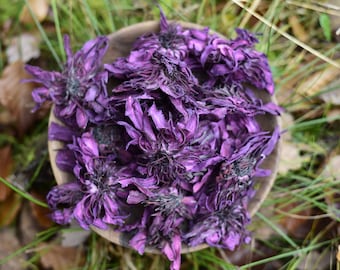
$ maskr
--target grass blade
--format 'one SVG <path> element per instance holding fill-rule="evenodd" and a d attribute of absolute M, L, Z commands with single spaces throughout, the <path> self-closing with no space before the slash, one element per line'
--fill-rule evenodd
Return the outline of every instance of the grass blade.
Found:
<path fill-rule="evenodd" d="M 55 25 L 58 42 L 59 48 L 63 62 L 67 61 L 66 60 L 66 57 L 63 45 L 63 41 L 61 33 L 61 29 L 59 19 L 57 5 L 56 0 L 53 0 L 51 1 L 53 14 Z"/>
<path fill-rule="evenodd" d="M 251 10 L 244 5 L 238 0 L 231 0 L 240 7 L 244 9 L 248 12 L 253 16 L 262 22 L 269 27 L 273 29 L 286 38 L 293 42 L 300 47 L 311 53 L 317 57 L 330 64 L 338 68 L 340 68 L 340 64 L 319 52 L 296 38 L 285 32 L 280 29 L 275 25 L 271 23 L 266 19 L 257 13 Z"/>
<path fill-rule="evenodd" d="M 43 207 L 48 208 L 48 205 L 45 203 L 35 198 L 26 192 L 17 187 L 11 183 L 9 182 L 5 179 L 1 177 L 0 178 L 0 182 L 1 182 L 10 188 L 14 191 L 18 193 L 19 195 L 32 202 L 38 205 Z"/>
<path fill-rule="evenodd" d="M 34 247 L 40 243 L 48 239 L 52 236 L 59 231 L 59 227 L 53 227 L 49 229 L 40 233 L 37 235 L 37 239 L 33 241 L 25 246 L 19 249 L 7 256 L 1 259 L 0 260 L 0 265 L 7 263 L 10 260 L 14 258 L 24 252 Z"/>
<path fill-rule="evenodd" d="M 334 241 L 336 240 L 334 239 L 319 243 L 315 245 L 311 245 L 303 248 L 288 252 L 279 254 L 278 255 L 267 258 L 257 261 L 244 265 L 240 267 L 240 270 L 250 269 L 252 267 L 259 265 L 264 264 L 277 260 L 293 256 L 300 256 L 306 253 L 326 245 L 328 245 Z"/>
<path fill-rule="evenodd" d="M 272 222 L 267 218 L 259 212 L 255 214 L 258 217 L 262 220 L 267 224 L 276 232 L 288 243 L 293 247 L 297 249 L 300 247 L 286 234 L 278 227 Z"/>
<path fill-rule="evenodd" d="M 45 31 L 36 17 L 30 6 L 30 5 L 28 2 L 28 0 L 25 0 L 25 2 L 34 21 L 42 37 L 49 49 L 58 65 L 61 70 L 62 68 L 62 63 L 58 55 L 52 45 Z"/>

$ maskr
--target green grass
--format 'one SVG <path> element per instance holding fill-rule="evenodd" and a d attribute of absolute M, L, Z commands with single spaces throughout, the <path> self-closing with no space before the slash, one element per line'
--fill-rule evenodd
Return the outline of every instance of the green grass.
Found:
<path fill-rule="evenodd" d="M 19 195 L 35 204 L 36 204 L 43 207 L 47 208 L 48 206 L 47 204 L 35 198 L 31 195 L 25 191 L 18 187 L 13 184 L 5 179 L 1 177 L 0 178 L 0 182 L 1 182 L 10 188 L 14 191 L 18 193 Z"/>
<path fill-rule="evenodd" d="M 195 22 L 204 25 L 229 37 L 235 36 L 234 29 L 242 22 L 246 28 L 260 34 L 257 49 L 267 54 L 275 77 L 277 96 L 286 91 L 285 86 L 298 77 L 307 80 L 312 73 L 326 68 L 330 65 L 340 66 L 332 57 L 340 45 L 326 46 L 318 45 L 319 36 L 329 35 L 329 29 L 325 17 L 316 11 L 307 10 L 303 15 L 298 14 L 296 8 L 285 1 L 278 0 L 268 1 L 260 1 L 261 14 L 250 9 L 250 4 L 243 1 L 216 1 L 162 0 L 160 4 L 169 19 Z M 310 234 L 303 239 L 297 239 L 287 233 L 280 224 L 280 220 L 290 215 L 297 216 L 305 209 L 316 209 L 320 216 L 320 220 L 316 217 L 314 222 L 321 221 L 326 216 L 333 222 L 339 222 L 339 217 L 330 212 L 329 206 L 325 200 L 325 196 L 332 196 L 338 192 L 339 183 L 320 177 L 320 169 L 331 151 L 327 145 L 325 138 L 333 134 L 340 136 L 339 129 L 335 128 L 333 122 L 339 123 L 340 116 L 328 117 L 326 113 L 329 108 L 328 104 L 320 104 L 321 114 L 310 119 L 306 116 L 308 110 L 294 111 L 297 120 L 287 130 L 292 133 L 295 142 L 305 144 L 312 150 L 304 153 L 312 158 L 299 169 L 278 177 L 271 194 L 263 205 L 267 208 L 284 207 L 294 204 L 298 205 L 284 213 L 274 211 L 269 217 L 261 213 L 257 213 L 257 220 L 250 228 L 255 231 L 262 227 L 271 229 L 274 233 L 270 238 L 262 239 L 258 236 L 258 241 L 263 245 L 275 250 L 275 255 L 263 258 L 243 265 L 240 269 L 250 269 L 255 266 L 264 265 L 276 261 L 281 262 L 283 269 L 296 269 L 300 262 L 314 251 L 320 252 L 320 256 L 329 256 L 324 252 L 336 249 L 339 237 L 324 237 L 333 227 L 322 230 L 312 228 Z M 63 49 L 63 35 L 69 33 L 74 50 L 78 49 L 84 42 L 98 35 L 106 35 L 126 26 L 142 21 L 159 19 L 158 9 L 151 1 L 115 0 L 51 0 L 52 11 L 54 15 L 47 18 L 47 22 L 41 23 L 34 17 L 34 25 L 18 27 L 17 17 L 25 1 L 15 1 L 15 5 L 7 4 L 1 5 L 0 10 L 16 20 L 14 32 L 24 31 L 26 28 L 38 30 L 43 40 L 41 57 L 50 59 L 50 68 L 61 68 L 65 59 L 65 53 Z M 112 245 L 93 233 L 87 243 L 85 266 L 81 269 L 158 269 L 167 269 L 168 263 L 161 255 L 150 255 L 140 256 L 135 252 Z M 183 255 L 183 269 L 237 269 L 231 262 L 225 260 L 216 249 L 210 248 L 191 254 Z M 297 15 L 310 35 L 311 44 L 304 44 L 292 36 L 291 27 L 287 22 L 290 15 Z M 55 227 L 37 236 L 35 241 L 7 257 L 0 260 L 0 265 L 63 230 L 63 227 Z M 47 205 L 31 196 L 27 190 L 23 190 L 0 177 L 0 182 L 4 183 L 24 198 L 43 207 Z M 9 136 L 0 134 L 0 141 L 14 145 L 18 156 L 26 149 L 20 146 L 23 142 Z M 289 100 L 282 104 L 287 111 L 303 102 L 305 98 L 292 91 L 299 98 L 293 103 Z M 41 171 L 44 160 L 42 160 L 29 181 L 33 185 Z M 48 30 L 43 25 L 48 23 L 54 25 L 54 31 Z M 5 59 L 1 56 L 0 68 L 5 68 Z M 249 12 L 259 19 L 250 18 L 244 19 Z M 317 28 L 319 18 L 323 20 L 321 27 Z M 4 21 L 6 17 L 2 12 L 0 22 Z M 20 162 L 27 165 L 29 160 Z M 333 91 L 326 87 L 323 91 Z M 336 152 L 340 150 L 338 142 Z M 273 244 L 276 240 L 280 245 Z M 254 247 L 253 252 L 257 252 Z"/>

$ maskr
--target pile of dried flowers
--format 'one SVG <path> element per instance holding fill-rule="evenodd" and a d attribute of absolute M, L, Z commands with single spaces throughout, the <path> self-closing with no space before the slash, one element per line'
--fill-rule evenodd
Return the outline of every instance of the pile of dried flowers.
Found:
<path fill-rule="evenodd" d="M 203 243 L 232 250 L 241 243 L 248 243 L 251 237 L 245 227 L 251 221 L 246 207 L 254 194 L 253 183 L 254 176 L 266 176 L 272 172 L 258 168 L 260 164 L 272 151 L 279 137 L 278 128 L 272 132 L 262 131 L 255 117 L 260 114 L 279 115 L 280 108 L 272 103 L 265 104 L 253 94 L 252 87 L 274 94 L 274 87 L 271 72 L 265 55 L 254 49 L 255 36 L 241 29 L 237 30 L 238 37 L 233 40 L 227 40 L 204 29 L 184 29 L 179 24 L 169 24 L 161 13 L 160 32 L 147 34 L 137 39 L 129 55 L 118 59 L 112 63 L 103 65 L 102 60 L 108 48 L 108 39 L 102 36 L 88 42 L 77 52 L 72 55 L 68 36 L 65 37 L 66 64 L 61 72 L 45 71 L 37 67 L 27 66 L 27 70 L 42 87 L 35 89 L 33 96 L 38 107 L 46 101 L 53 101 L 55 116 L 62 121 L 63 126 L 53 123 L 49 126 L 49 139 L 62 141 L 66 146 L 58 152 L 56 162 L 59 168 L 74 175 L 74 181 L 54 187 L 46 197 L 53 212 L 52 219 L 59 224 L 66 224 L 75 218 L 84 229 L 94 226 L 106 230 L 110 224 L 117 231 L 131 233 L 130 246 L 142 254 L 146 246 L 160 249 L 171 262 L 171 269 L 180 269 L 181 243 L 190 246 L 195 246 Z"/>

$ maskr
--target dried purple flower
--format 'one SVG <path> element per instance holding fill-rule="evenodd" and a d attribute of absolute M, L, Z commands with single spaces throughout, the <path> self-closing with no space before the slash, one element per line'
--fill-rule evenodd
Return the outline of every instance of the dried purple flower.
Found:
<path fill-rule="evenodd" d="M 37 104 L 37 108 L 46 101 L 51 100 L 56 106 L 55 112 L 57 116 L 65 122 L 71 122 L 75 120 L 77 124 L 80 128 L 85 128 L 89 120 L 97 121 L 104 117 L 99 115 L 104 113 L 108 102 L 105 86 L 107 79 L 107 72 L 101 72 L 102 59 L 108 47 L 108 39 L 105 37 L 99 37 L 93 40 L 88 41 L 76 54 L 72 55 L 70 45 L 69 36 L 64 37 L 65 50 L 67 57 L 67 61 L 62 72 L 51 72 L 45 71 L 39 68 L 27 65 L 26 70 L 34 76 L 33 81 L 42 84 L 43 86 L 34 90 L 32 94 L 34 99 Z"/>
<path fill-rule="evenodd" d="M 184 36 L 182 27 L 178 24 L 172 23 L 168 23 L 164 14 L 161 10 L 160 12 L 160 32 L 156 34 L 154 33 L 149 34 L 139 37 L 135 43 L 133 49 L 137 49 L 140 51 L 146 51 L 154 53 L 157 52 L 161 55 L 163 55 L 173 60 L 177 59 L 181 60 L 188 56 L 187 55 L 188 51 Z"/>
<path fill-rule="evenodd" d="M 264 54 L 259 52 L 254 49 L 254 44 L 258 41 L 253 35 L 244 30 L 238 30 L 237 32 L 239 36 L 234 40 L 229 41 L 216 35 L 211 35 L 207 41 L 205 40 L 206 30 L 202 30 L 199 36 L 199 30 L 196 30 L 195 35 L 207 43 L 203 46 L 202 42 L 195 46 L 195 43 L 189 46 L 193 50 L 193 54 L 197 55 L 203 68 L 208 74 L 211 80 L 214 82 L 218 80 L 224 83 L 248 83 L 260 89 L 265 89 L 272 95 L 274 91 L 274 85 L 269 65 L 267 59 Z"/>
<path fill-rule="evenodd" d="M 82 199 L 82 195 L 81 186 L 76 182 L 71 182 L 65 184 L 54 187 L 47 195 L 47 201 L 49 206 L 53 212 L 52 215 L 52 219 L 56 222 L 60 224 L 66 224 L 70 222 L 73 217 L 73 213 L 75 205 Z"/>
<path fill-rule="evenodd" d="M 33 95 L 38 107 L 45 101 L 52 101 L 55 105 L 55 114 L 66 126 L 52 123 L 49 128 L 49 139 L 62 141 L 66 145 L 57 153 L 56 164 L 63 170 L 73 174 L 75 181 L 51 189 L 47 199 L 53 212 L 52 217 L 57 223 L 64 224 L 75 218 L 83 228 L 88 229 L 91 225 L 106 230 L 110 224 L 119 232 L 128 232 L 131 238 L 128 244 L 142 254 L 147 246 L 161 250 L 171 262 L 171 269 L 180 270 L 181 244 L 194 246 L 204 243 L 214 246 L 234 250 L 237 245 L 249 242 L 250 237 L 246 227 L 250 220 L 247 210 L 249 201 L 254 195 L 254 179 L 272 173 L 260 167 L 262 162 L 274 149 L 280 135 L 278 128 L 271 131 L 263 130 L 257 119 L 261 115 L 279 115 L 281 110 L 274 102 L 266 103 L 254 93 L 253 88 L 273 94 L 274 88 L 271 72 L 265 55 L 255 50 L 254 46 L 258 41 L 254 35 L 237 28 L 237 39 L 227 40 L 219 35 L 210 33 L 208 28 L 200 29 L 183 29 L 180 25 L 168 22 L 161 10 L 160 32 L 143 35 L 136 40 L 129 55 L 102 66 L 101 62 L 108 46 L 108 40 L 103 36 L 88 42 L 72 56 L 68 37 L 64 37 L 67 62 L 62 72 L 47 72 L 28 65 L 28 70 L 42 86 L 34 91 Z"/>
<path fill-rule="evenodd" d="M 249 223 L 250 219 L 244 207 L 237 201 L 233 201 L 233 204 L 229 207 L 219 209 L 219 207 L 213 212 L 196 220 L 195 220 L 189 233 L 184 236 L 190 246 L 195 246 L 204 242 L 212 246 L 224 248 L 228 248 L 229 250 L 233 250 L 242 242 L 249 243 L 249 234 L 245 230 L 245 226 Z"/>

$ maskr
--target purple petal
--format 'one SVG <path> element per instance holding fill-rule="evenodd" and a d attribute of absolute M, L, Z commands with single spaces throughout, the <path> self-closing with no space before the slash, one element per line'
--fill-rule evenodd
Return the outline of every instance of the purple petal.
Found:
<path fill-rule="evenodd" d="M 73 172 L 74 167 L 76 163 L 75 164 L 75 159 L 73 151 L 71 151 L 68 149 L 61 149 L 57 152 L 56 159 L 56 163 L 59 169 L 60 169 L 67 172 Z"/>
<path fill-rule="evenodd" d="M 87 132 L 83 134 L 82 137 L 77 139 L 80 147 L 84 154 L 97 157 L 99 156 L 99 150 L 98 145 L 96 141 L 90 132 Z"/>
<path fill-rule="evenodd" d="M 133 99 L 130 95 L 127 100 L 126 102 L 125 115 L 130 118 L 136 128 L 140 130 L 143 130 L 143 112 L 141 107 L 138 101 Z"/>
<path fill-rule="evenodd" d="M 144 251 L 146 243 L 147 237 L 145 232 L 144 231 L 140 231 L 132 237 L 132 238 L 129 242 L 129 246 L 130 246 L 134 249 L 141 255 L 145 252 Z"/>
<path fill-rule="evenodd" d="M 127 199 L 127 203 L 130 204 L 138 204 L 144 201 L 147 197 L 143 194 L 137 191 L 131 190 L 133 191 L 130 191 L 128 196 Z"/>
<path fill-rule="evenodd" d="M 159 7 L 160 13 L 160 29 L 163 33 L 163 31 L 167 31 L 169 27 L 169 25 L 167 21 L 166 17 L 162 9 L 160 8 Z"/>
<path fill-rule="evenodd" d="M 229 73 L 230 72 L 230 68 L 229 70 L 224 64 L 216 64 L 211 68 L 210 72 L 214 75 L 212 76 L 222 76 Z"/>
<path fill-rule="evenodd" d="M 86 126 L 88 122 L 88 118 L 86 114 L 82 109 L 78 108 L 77 107 L 76 114 L 76 119 L 78 126 L 82 129 L 84 129 Z"/>
<path fill-rule="evenodd" d="M 68 60 L 68 64 L 71 64 L 72 54 L 72 52 L 70 44 L 70 37 L 68 35 L 64 35 L 64 49 L 66 53 L 66 56 Z"/>
<path fill-rule="evenodd" d="M 98 94 L 98 88 L 94 87 L 96 86 L 91 86 L 93 87 L 90 87 L 87 91 L 84 99 L 88 102 L 90 102 L 94 101 Z"/>
<path fill-rule="evenodd" d="M 54 122 L 53 122 L 49 125 L 48 132 L 48 139 L 51 140 L 57 140 L 65 142 L 72 142 L 75 132 L 69 128 L 64 126 L 62 126 Z"/>
<path fill-rule="evenodd" d="M 157 109 L 155 104 L 153 102 L 153 105 L 149 108 L 148 113 L 152 119 L 157 129 L 167 129 L 169 126 L 167 121 L 166 120 L 162 111 Z"/>
<path fill-rule="evenodd" d="M 240 235 L 232 231 L 228 234 L 228 236 L 223 240 L 223 244 L 230 250 L 233 251 L 237 245 L 238 246 L 240 243 L 240 239 L 241 241 Z"/>
<path fill-rule="evenodd" d="M 163 255 L 164 253 L 171 262 L 170 270 L 178 270 L 180 269 L 181 259 L 181 239 L 180 235 L 176 234 L 171 238 L 171 242 L 166 242 L 166 243 L 162 249 Z"/>

